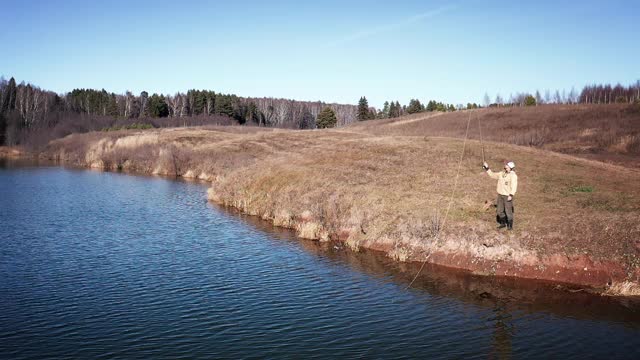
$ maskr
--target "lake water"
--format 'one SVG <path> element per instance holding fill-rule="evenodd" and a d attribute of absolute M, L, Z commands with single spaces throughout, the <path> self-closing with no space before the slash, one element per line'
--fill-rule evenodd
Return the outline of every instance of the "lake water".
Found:
<path fill-rule="evenodd" d="M 378 254 L 353 252 L 336 245 L 298 239 L 290 231 L 275 229 L 260 220 L 231 212 L 206 202 L 206 185 L 157 178 L 50 167 L 3 167 L 0 173 L 0 358 L 12 359 L 75 358 L 109 359 L 242 358 L 633 358 L 640 356 L 640 308 L 635 301 L 558 290 L 553 284 L 476 277 L 428 266 L 411 289 L 406 288 L 418 267 L 395 263 Z"/>

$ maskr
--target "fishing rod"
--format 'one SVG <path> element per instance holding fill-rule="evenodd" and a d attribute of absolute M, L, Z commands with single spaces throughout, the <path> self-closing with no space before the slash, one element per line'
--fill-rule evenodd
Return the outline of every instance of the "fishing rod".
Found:
<path fill-rule="evenodd" d="M 480 137 L 481 147 L 482 158 L 483 164 L 486 162 L 485 159 L 485 154 L 483 140 L 482 131 L 481 126 L 480 119 L 477 113 L 476 112 L 476 116 L 478 124 Z"/>

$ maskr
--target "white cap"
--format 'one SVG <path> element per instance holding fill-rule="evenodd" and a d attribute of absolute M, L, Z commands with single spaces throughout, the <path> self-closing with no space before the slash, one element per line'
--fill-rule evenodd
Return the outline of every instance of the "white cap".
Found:
<path fill-rule="evenodd" d="M 507 162 L 506 164 L 510 169 L 514 169 L 515 167 L 515 163 L 512 161 Z"/>

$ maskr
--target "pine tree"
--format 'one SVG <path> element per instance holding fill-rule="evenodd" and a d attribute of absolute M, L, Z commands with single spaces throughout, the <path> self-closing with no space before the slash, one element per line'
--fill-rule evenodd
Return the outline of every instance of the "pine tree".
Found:
<path fill-rule="evenodd" d="M 0 104 L 0 113 L 7 113 L 7 112 L 15 109 L 17 89 L 15 78 L 11 77 L 2 98 L 2 104 Z"/>
<path fill-rule="evenodd" d="M 215 112 L 218 114 L 225 115 L 229 117 L 234 117 L 234 112 L 232 100 L 230 95 L 217 94 L 215 98 Z"/>
<path fill-rule="evenodd" d="M 382 113 L 382 117 L 384 118 L 388 118 L 389 116 L 390 106 L 388 101 L 385 101 L 384 105 L 383 106 Z"/>
<path fill-rule="evenodd" d="M 335 127 L 337 123 L 337 119 L 334 111 L 329 107 L 325 107 L 319 114 L 316 123 L 317 128 L 328 128 Z"/>
<path fill-rule="evenodd" d="M 389 118 L 393 118 L 397 117 L 397 111 L 396 107 L 395 102 L 392 101 L 389 106 L 389 111 L 388 116 Z"/>
<path fill-rule="evenodd" d="M 360 98 L 358 106 L 357 118 L 361 121 L 370 119 L 369 107 L 367 99 L 364 96 Z"/>
<path fill-rule="evenodd" d="M 423 105 L 422 105 L 418 99 L 411 99 L 408 107 L 407 108 L 407 113 L 412 114 L 422 112 L 424 109 Z"/>
<path fill-rule="evenodd" d="M 535 97 L 531 95 L 527 95 L 524 100 L 525 106 L 535 106 L 536 104 L 536 99 Z"/>
<path fill-rule="evenodd" d="M 109 100 L 109 104 L 107 108 L 107 114 L 110 116 L 114 117 L 118 117 L 119 115 L 119 111 L 116 99 L 116 97 L 115 93 L 112 93 Z"/>
<path fill-rule="evenodd" d="M 148 99 L 148 112 L 151 117 L 167 117 L 169 113 L 168 106 L 165 99 L 163 95 L 159 95 L 155 93 Z"/>

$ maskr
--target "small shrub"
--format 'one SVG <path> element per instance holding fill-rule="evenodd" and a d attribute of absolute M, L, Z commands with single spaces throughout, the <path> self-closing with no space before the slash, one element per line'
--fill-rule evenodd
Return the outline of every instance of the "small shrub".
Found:
<path fill-rule="evenodd" d="M 636 154 L 640 154 L 640 133 L 636 135 L 632 136 L 628 144 L 627 145 L 627 150 L 629 153 Z"/>
<path fill-rule="evenodd" d="M 634 103 L 631 104 L 624 109 L 623 112 L 634 115 L 640 113 L 640 100 L 635 100 Z"/>
<path fill-rule="evenodd" d="M 542 129 L 534 129 L 518 134 L 513 137 L 511 142 L 517 145 L 523 146 L 540 147 L 544 145 L 547 141 L 550 133 L 549 129 L 545 127 L 540 128 Z"/>
<path fill-rule="evenodd" d="M 616 130 L 611 129 L 604 131 L 599 131 L 594 135 L 595 139 L 594 139 L 599 148 L 605 149 L 617 143 L 619 137 Z"/>

